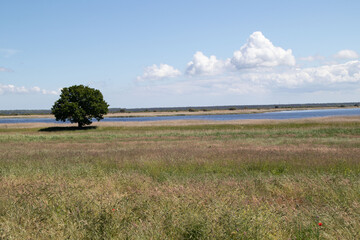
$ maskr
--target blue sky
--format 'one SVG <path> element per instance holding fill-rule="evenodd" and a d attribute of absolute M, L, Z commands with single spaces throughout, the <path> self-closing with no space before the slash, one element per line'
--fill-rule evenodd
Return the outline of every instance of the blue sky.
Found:
<path fill-rule="evenodd" d="M 61 88 L 77 84 L 83 84 L 101 90 L 110 107 L 134 108 L 140 107 L 193 106 L 327 102 L 358 102 L 360 98 L 360 34 L 358 30 L 360 21 L 360 1 L 212 1 L 188 0 L 176 1 L 116 1 L 110 0 L 98 1 L 92 0 L 60 1 L 36 0 L 32 1 L 2 0 L 0 4 L 0 109 L 49 109 L 58 98 Z"/>

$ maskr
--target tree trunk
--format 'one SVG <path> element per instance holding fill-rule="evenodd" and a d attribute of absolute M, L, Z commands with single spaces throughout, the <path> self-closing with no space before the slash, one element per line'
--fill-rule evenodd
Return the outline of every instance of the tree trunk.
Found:
<path fill-rule="evenodd" d="M 78 128 L 82 128 L 83 127 L 83 123 L 79 122 L 78 123 Z"/>

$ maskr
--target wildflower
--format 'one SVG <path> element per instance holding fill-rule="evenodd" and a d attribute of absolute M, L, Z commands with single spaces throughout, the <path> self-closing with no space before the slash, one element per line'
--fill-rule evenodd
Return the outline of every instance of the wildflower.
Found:
<path fill-rule="evenodd" d="M 114 207 L 112 210 L 113 211 L 115 211 Z"/>
<path fill-rule="evenodd" d="M 320 226 L 324 225 L 320 222 L 317 224 Z"/>

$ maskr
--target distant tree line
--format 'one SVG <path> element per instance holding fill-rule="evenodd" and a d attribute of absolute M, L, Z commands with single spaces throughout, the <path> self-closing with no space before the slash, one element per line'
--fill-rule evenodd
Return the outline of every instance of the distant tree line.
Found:
<path fill-rule="evenodd" d="M 296 104 L 282 104 L 260 105 L 239 105 L 217 106 L 201 106 L 175 107 L 153 108 L 128 108 L 130 109 L 122 108 L 109 108 L 109 113 L 114 113 L 137 112 L 146 112 L 144 111 L 152 112 L 157 111 L 155 112 L 168 111 L 187 111 L 191 109 L 199 111 L 223 110 L 236 109 L 259 109 L 257 108 L 265 109 L 269 109 L 277 107 L 278 108 L 303 108 L 308 107 L 312 108 L 321 107 L 360 107 L 360 102 L 349 102 L 347 103 L 318 103 Z M 51 114 L 51 110 L 44 109 L 36 110 L 0 110 L 0 115 L 23 115 L 46 114 Z"/>

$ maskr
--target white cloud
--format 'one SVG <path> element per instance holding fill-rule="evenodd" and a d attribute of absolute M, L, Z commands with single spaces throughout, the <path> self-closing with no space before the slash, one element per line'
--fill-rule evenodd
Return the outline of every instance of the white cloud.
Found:
<path fill-rule="evenodd" d="M 251 70 L 238 72 L 234 72 L 224 75 L 204 76 L 188 79 L 178 82 L 169 83 L 153 86 L 149 86 L 148 91 L 160 92 L 165 94 L 195 94 L 222 95 L 235 94 L 239 95 L 254 94 L 262 94 L 280 89 L 294 90 L 299 89 L 304 92 L 315 92 L 320 90 L 337 91 L 340 89 L 349 88 L 349 86 L 354 86 L 360 83 L 360 61 L 351 61 L 343 64 L 327 65 L 318 67 L 306 68 L 288 68 L 276 71 L 274 70 L 264 69 L 255 71 Z"/>
<path fill-rule="evenodd" d="M 193 60 L 188 63 L 187 66 L 186 73 L 189 75 L 212 75 L 221 74 L 225 69 L 228 64 L 229 66 L 229 62 L 225 62 L 217 59 L 216 56 L 212 55 L 209 57 L 205 56 L 202 52 L 198 51 L 193 56 Z"/>
<path fill-rule="evenodd" d="M 248 68 L 267 67 L 273 67 L 282 65 L 291 66 L 295 66 L 295 58 L 292 54 L 292 49 L 285 50 L 280 47 L 275 47 L 270 40 L 264 37 L 264 35 L 260 32 L 255 32 L 251 34 L 246 44 L 241 47 L 239 51 L 235 51 L 231 60 L 231 63 L 238 69 Z"/>
<path fill-rule="evenodd" d="M 137 79 L 138 81 L 151 80 L 157 80 L 167 78 L 172 78 L 181 75 L 181 72 L 173 67 L 169 65 L 165 64 L 160 64 L 158 68 L 158 66 L 154 64 L 154 65 L 147 67 L 144 70 L 144 72 L 142 76 L 138 76 Z"/>
<path fill-rule="evenodd" d="M 221 73 L 254 68 L 258 68 L 282 66 L 295 66 L 295 58 L 292 54 L 292 50 L 285 50 L 280 47 L 276 47 L 260 32 L 254 32 L 249 38 L 246 44 L 241 47 L 240 50 L 233 53 L 233 57 L 225 60 L 218 60 L 213 54 L 209 57 L 205 56 L 202 52 L 199 51 L 195 53 L 192 60 L 188 63 L 186 71 L 187 75 L 216 75 Z"/>
<path fill-rule="evenodd" d="M 35 87 L 27 88 L 23 86 L 20 87 L 12 85 L 11 84 L 7 85 L 0 84 L 0 95 L 5 94 L 21 94 L 38 93 L 48 95 L 57 95 L 60 93 L 57 91 L 51 91 L 39 88 L 40 87 Z"/>
<path fill-rule="evenodd" d="M 326 65 L 318 67 L 306 68 L 293 68 L 282 71 L 250 71 L 246 73 L 238 75 L 237 81 L 241 82 L 246 81 L 250 82 L 254 85 L 259 85 L 264 86 L 269 89 L 282 88 L 294 89 L 299 88 L 306 88 L 310 91 L 312 87 L 327 89 L 330 88 L 337 89 L 343 84 L 347 84 L 360 83 L 360 61 L 352 61 L 342 64 Z"/>
<path fill-rule="evenodd" d="M 199 51 L 194 54 L 192 60 L 187 64 L 186 75 L 179 81 L 162 83 L 151 86 L 147 86 L 149 92 L 160 92 L 164 94 L 199 94 L 224 96 L 237 94 L 242 95 L 248 94 L 261 96 L 263 93 L 287 91 L 304 93 L 324 91 L 338 91 L 346 89 L 354 89 L 360 82 L 360 61 L 351 61 L 340 64 L 335 62 L 331 63 L 324 63 L 325 57 L 316 55 L 300 59 L 306 61 L 319 61 L 320 64 L 326 64 L 315 67 L 295 67 L 295 58 L 290 50 L 285 50 L 280 47 L 276 47 L 260 32 L 255 32 L 249 36 L 247 43 L 242 46 L 239 51 L 235 51 L 232 58 L 222 60 L 213 55 L 208 57 Z M 151 79 L 157 79 L 172 76 L 179 76 L 181 73 L 170 66 L 162 63 L 159 67 L 154 65 L 145 69 L 144 75 L 138 78 L 138 80 Z M 347 58 L 354 57 L 356 52 L 348 50 L 343 50 L 338 53 L 338 57 Z M 193 76 L 190 78 L 185 76 Z"/>
<path fill-rule="evenodd" d="M 41 92 L 42 94 L 47 95 L 59 95 L 59 91 L 49 90 L 42 89 Z"/>
<path fill-rule="evenodd" d="M 342 64 L 326 65 L 314 68 L 309 68 L 302 70 L 312 76 L 312 82 L 320 82 L 325 84 L 328 83 L 349 83 L 360 82 L 360 61 L 352 61 Z"/>
<path fill-rule="evenodd" d="M 269 91 L 261 85 L 254 84 L 243 79 L 233 76 L 224 76 L 220 77 L 210 76 L 205 77 L 207 78 L 197 79 L 187 79 L 186 81 L 182 81 L 169 83 L 158 85 L 143 87 L 137 90 L 159 94 L 181 95 L 194 94 L 204 94 L 214 96 L 218 96 L 230 94 L 261 94 Z"/>
<path fill-rule="evenodd" d="M 325 57 L 323 56 L 318 55 L 315 55 L 313 56 L 304 57 L 298 58 L 302 61 L 307 61 L 311 62 L 316 61 L 320 61 L 325 60 Z"/>
<path fill-rule="evenodd" d="M 311 86 L 320 86 L 325 89 L 326 88 L 338 88 L 341 84 L 345 83 L 349 84 L 354 83 L 360 83 L 360 61 L 352 61 L 342 64 L 326 65 L 318 67 L 306 68 L 291 69 L 287 71 L 283 72 L 277 72 L 262 74 L 253 74 L 263 81 L 270 85 L 279 87 L 292 88 L 311 88 Z"/>
<path fill-rule="evenodd" d="M 334 57 L 334 58 L 339 59 L 355 59 L 360 57 L 358 53 L 352 50 L 345 49 L 347 50 L 342 50 L 335 54 Z"/>

